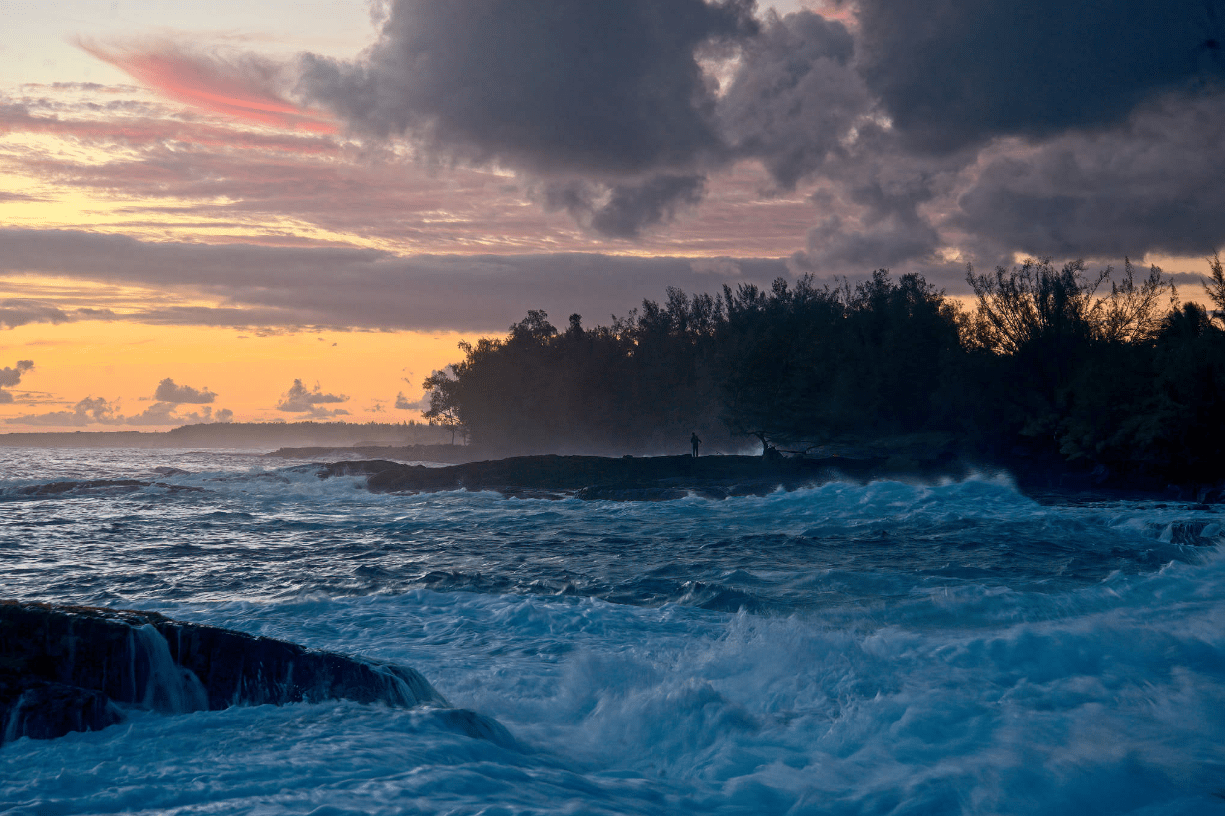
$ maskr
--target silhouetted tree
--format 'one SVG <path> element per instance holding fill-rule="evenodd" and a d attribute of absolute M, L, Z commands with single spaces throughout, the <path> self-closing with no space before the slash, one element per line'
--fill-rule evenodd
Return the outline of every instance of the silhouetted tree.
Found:
<path fill-rule="evenodd" d="M 422 414 L 430 425 L 446 428 L 451 431 L 451 444 L 454 445 L 456 433 L 464 427 L 460 414 L 461 406 L 459 395 L 459 381 L 445 369 L 434 372 L 424 380 L 423 387 L 429 395 L 430 407 Z"/>
<path fill-rule="evenodd" d="M 1213 316 L 1225 326 L 1225 269 L 1218 253 L 1214 253 L 1213 257 L 1209 260 L 1211 278 L 1204 286 L 1206 293 L 1216 308 Z"/>
<path fill-rule="evenodd" d="M 1116 392 L 1121 384 L 1108 385 L 1096 378 L 1095 372 L 1127 358 L 1101 347 L 1149 342 L 1161 321 L 1161 293 L 1168 288 L 1172 299 L 1175 293 L 1157 266 L 1151 267 L 1148 277 L 1137 285 L 1132 264 L 1127 259 L 1121 283 L 1112 283 L 1109 295 L 1098 295 L 1101 285 L 1110 280 L 1113 270 L 1109 267 L 1087 277 L 1083 261 L 1070 262 L 1057 271 L 1049 260 L 1028 260 L 1010 271 L 1000 266 L 993 275 L 966 275 L 979 302 L 968 333 L 969 341 L 998 355 L 1004 375 L 985 398 L 995 421 L 1053 450 L 1061 449 L 1061 437 L 1066 435 L 1066 420 L 1075 410 L 1077 399 L 1097 404 L 1096 396 L 1088 396 L 1094 382 L 1107 392 Z M 1075 445 L 1078 455 L 1093 446 Z"/>
<path fill-rule="evenodd" d="M 894 279 L 883 269 L 857 285 L 818 286 L 810 275 L 793 282 L 778 279 L 767 290 L 748 283 L 713 294 L 691 294 L 669 287 L 663 304 L 648 300 L 607 326 L 586 327 L 576 313 L 560 334 L 543 311 L 532 310 L 504 336 L 460 345 L 464 359 L 426 379 L 432 422 L 464 432 L 474 443 L 505 452 L 601 450 L 635 452 L 682 450 L 695 428 L 709 443 L 718 433 L 756 438 L 765 447 L 804 451 L 831 441 L 933 431 L 957 434 L 976 450 L 999 453 L 1026 450 L 1085 464 L 1168 475 L 1220 473 L 1225 453 L 1221 417 L 1225 412 L 1225 332 L 1208 312 L 1193 304 L 1173 309 L 1174 289 L 1156 266 L 1140 277 L 1128 259 L 1117 279 L 1111 267 L 1090 275 L 1080 260 L 1060 267 L 1034 260 L 987 275 L 966 274 L 979 303 L 970 313 L 913 273 Z M 1214 303 L 1225 308 L 1225 273 L 1214 256 L 1207 290 Z"/>

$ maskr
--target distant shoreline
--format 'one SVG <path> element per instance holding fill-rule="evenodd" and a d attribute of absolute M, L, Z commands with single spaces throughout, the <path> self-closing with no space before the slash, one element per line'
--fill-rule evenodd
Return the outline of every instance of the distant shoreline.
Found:
<path fill-rule="evenodd" d="M 0 433 L 0 447 L 47 447 L 98 448 L 119 447 L 148 449 L 169 448 L 239 448 L 264 451 L 290 446 L 328 446 L 340 448 L 375 445 L 387 446 L 434 445 L 450 440 L 450 432 L 421 423 L 373 423 L 311 422 L 276 423 L 215 423 L 186 425 L 167 431 L 77 431 Z"/>

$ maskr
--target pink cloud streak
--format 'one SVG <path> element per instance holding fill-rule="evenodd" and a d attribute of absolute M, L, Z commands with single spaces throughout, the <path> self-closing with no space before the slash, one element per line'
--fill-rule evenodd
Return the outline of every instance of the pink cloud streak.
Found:
<path fill-rule="evenodd" d="M 328 134 L 337 133 L 337 125 L 326 113 L 301 107 L 276 92 L 281 67 L 269 61 L 247 56 L 232 61 L 205 54 L 188 52 L 169 42 L 143 47 L 122 47 L 81 40 L 76 44 L 91 55 L 122 70 L 147 87 L 167 97 L 202 110 L 251 123 Z"/>

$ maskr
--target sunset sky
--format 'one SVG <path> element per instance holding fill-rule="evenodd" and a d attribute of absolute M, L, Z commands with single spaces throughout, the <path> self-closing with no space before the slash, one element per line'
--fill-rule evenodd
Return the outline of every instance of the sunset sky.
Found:
<path fill-rule="evenodd" d="M 964 294 L 966 264 L 982 270 L 1029 256 L 1122 265 L 1123 256 L 1173 272 L 1183 299 L 1197 299 L 1206 257 L 1225 246 L 1225 0 L 1103 3 L 885 0 L 782 2 L 675 0 L 358 0 L 274 1 L 73 0 L 54 2 L 0 3 L 0 431 L 162 429 L 196 421 L 340 418 L 356 422 L 419 419 L 422 378 L 459 357 L 459 340 L 504 332 L 529 309 L 544 308 L 559 326 L 575 311 L 594 326 L 675 284 L 691 292 L 798 275 L 866 277 L 875 268 L 918 272 L 952 294 Z"/>

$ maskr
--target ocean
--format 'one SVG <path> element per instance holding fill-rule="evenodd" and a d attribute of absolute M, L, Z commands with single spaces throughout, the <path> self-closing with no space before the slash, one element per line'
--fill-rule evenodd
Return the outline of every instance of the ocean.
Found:
<path fill-rule="evenodd" d="M 50 740 L 19 739 L 0 746 L 0 812 L 19 814 L 662 814 L 1225 814 L 1225 530 L 1221 507 L 1169 501 L 1034 501 L 997 473 L 937 484 L 837 483 L 759 497 L 633 503 L 505 498 L 495 493 L 370 494 L 360 478 L 318 479 L 312 465 L 237 452 L 0 449 L 0 597 L 137 609 L 413 667 L 453 705 L 497 721 L 509 738 L 476 739 L 442 708 L 393 709 L 350 702 L 247 707 L 174 715 L 132 708 L 119 726 Z"/>

